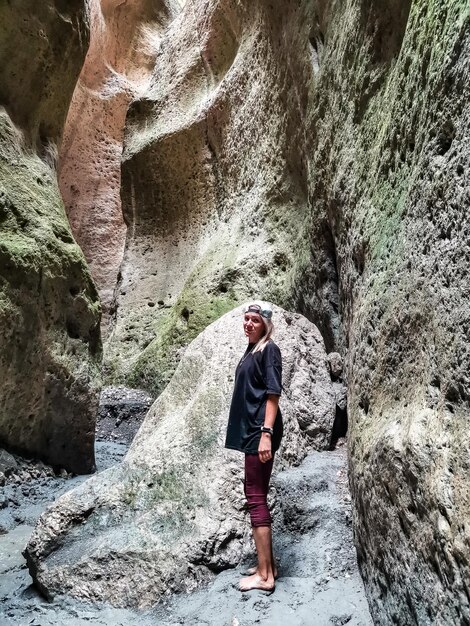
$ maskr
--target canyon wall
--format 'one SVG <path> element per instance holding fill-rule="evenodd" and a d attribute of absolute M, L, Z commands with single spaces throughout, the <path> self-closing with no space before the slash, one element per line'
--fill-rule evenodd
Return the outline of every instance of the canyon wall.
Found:
<path fill-rule="evenodd" d="M 84 56 L 87 40 L 83 2 L 24 2 L 20 8 L 12 3 L 2 3 L 0 10 L 0 257 L 0 375 L 2 382 L 0 396 L 0 445 L 41 458 L 52 464 L 77 472 L 88 472 L 94 469 L 94 433 L 101 349 L 100 336 L 100 303 L 83 256 L 72 236 L 58 190 L 54 163 L 67 109 Z"/>
<path fill-rule="evenodd" d="M 308 8 L 291 1 L 276 6 L 261 1 L 209 0 L 187 3 L 163 34 L 149 91 L 131 106 L 127 122 L 122 171 L 122 198 L 124 215 L 129 231 L 115 301 L 115 322 L 105 353 L 105 370 L 109 380 L 146 388 L 156 395 L 166 385 L 185 346 L 209 323 L 247 297 L 264 297 L 285 305 L 290 302 L 300 267 L 309 263 L 306 157 L 308 140 L 304 127 L 312 69 L 308 38 L 310 18 Z"/>
<path fill-rule="evenodd" d="M 150 92 L 131 109 L 123 167 L 123 208 L 129 231 L 116 304 L 116 324 L 106 359 L 110 372 L 158 392 L 168 380 L 181 347 L 208 322 L 240 299 L 255 294 L 293 305 L 320 325 L 329 349 L 335 345 L 346 351 L 351 413 L 351 480 L 356 506 L 355 528 L 359 555 L 376 619 L 407 623 L 468 620 L 468 482 L 464 478 L 468 449 L 468 316 L 465 305 L 468 288 L 468 226 L 464 220 L 468 205 L 468 11 L 461 2 L 351 1 L 344 3 L 284 3 L 282 9 L 263 3 L 190 3 L 170 26 L 163 39 Z M 125 368 L 117 361 L 125 354 Z"/>
<path fill-rule="evenodd" d="M 331 232 L 336 257 L 349 386 L 351 484 L 355 511 L 354 526 L 359 558 L 374 618 L 380 624 L 470 624 L 470 483 L 469 479 L 470 423 L 470 315 L 468 306 L 470 257 L 469 193 L 470 97 L 469 3 L 448 0 L 383 2 L 350 0 L 332 3 L 318 18 L 325 41 L 311 114 L 316 134 L 310 169 L 310 195 L 312 199 L 312 266 L 320 266 L 329 257 L 316 243 L 326 228 Z M 306 290 L 312 305 L 327 311 L 328 281 L 314 285 L 317 278 L 313 272 Z"/>
<path fill-rule="evenodd" d="M 303 313 L 321 329 L 327 348 L 344 352 L 349 387 L 351 484 L 354 500 L 354 526 L 359 558 L 375 620 L 381 624 L 470 624 L 469 353 L 469 101 L 470 53 L 468 4 L 462 0 L 309 0 L 272 3 L 262 0 L 175 1 L 156 5 L 137 3 L 96 5 L 94 26 L 105 38 L 95 40 L 75 94 L 61 164 L 61 184 L 71 219 L 99 282 L 111 319 L 104 364 L 107 379 L 146 388 L 157 396 L 168 382 L 188 343 L 216 318 L 246 298 L 262 297 Z M 0 101 L 6 108 L 0 115 L 1 316 L 3 390 L 0 439 L 9 445 L 36 453 L 58 450 L 53 462 L 85 470 L 92 466 L 95 366 L 99 357 L 99 303 L 83 258 L 70 233 L 50 165 L 84 56 L 83 7 L 77 2 L 69 12 L 59 0 L 31 6 L 28 18 L 16 16 L 9 2 L 0 9 L 5 35 L 0 42 Z M 119 46 L 116 37 L 124 14 L 131 20 Z M 117 171 L 124 137 L 122 170 Z M 123 115 L 133 99 L 125 127 Z M 145 40 L 149 48 L 135 50 Z"/>
<path fill-rule="evenodd" d="M 88 44 L 88 24 L 85 0 L 48 0 L 38 3 L 33 0 L 25 0 L 20 3 L 2 2 L 0 9 L 0 104 L 6 108 L 14 123 L 22 129 L 28 142 L 33 144 L 40 152 L 56 154 L 57 143 L 61 136 L 71 97 L 81 69 Z"/>
<path fill-rule="evenodd" d="M 128 235 L 114 305 L 114 324 L 105 355 L 107 378 L 147 388 L 156 395 L 166 385 L 188 341 L 216 317 L 241 300 L 256 295 L 296 308 L 318 324 L 329 350 L 335 347 L 346 353 L 351 431 L 351 483 L 355 500 L 355 530 L 359 557 L 376 619 L 382 623 L 457 623 L 468 620 L 469 491 L 465 473 L 468 453 L 469 363 L 468 277 L 468 96 L 469 70 L 468 7 L 459 1 L 361 0 L 272 4 L 208 0 L 187 3 L 163 32 L 149 91 L 132 105 L 128 116 L 122 170 L 122 200 Z"/>
<path fill-rule="evenodd" d="M 129 104 L 147 89 L 161 32 L 180 7 L 176 0 L 129 0 L 125 2 L 117 0 L 89 0 L 90 44 L 72 99 L 66 120 L 59 158 L 59 185 L 74 236 L 84 253 L 101 298 L 106 330 L 126 237 L 126 228 L 122 214 L 120 194 L 121 180 L 121 160 L 125 121 Z"/>

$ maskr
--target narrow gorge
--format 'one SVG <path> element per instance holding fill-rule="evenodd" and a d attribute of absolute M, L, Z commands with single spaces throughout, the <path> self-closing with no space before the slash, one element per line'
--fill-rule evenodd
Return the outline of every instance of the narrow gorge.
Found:
<path fill-rule="evenodd" d="M 73 0 L 4 0 L 0 5 L 0 527 L 1 602 L 7 624 L 53 624 L 55 618 L 75 624 L 244 624 L 470 625 L 470 220 L 470 6 L 468 0 Z M 255 298 L 272 302 L 284 366 L 282 407 L 287 432 L 277 460 L 271 501 L 281 558 L 280 577 L 273 597 L 243 600 L 230 584 L 252 553 L 239 458 L 222 448 L 235 367 L 244 349 L 240 305 Z M 52 603 L 50 611 L 31 599 L 38 592 Z M 347 444 L 333 449 L 348 420 Z M 26 588 L 27 565 L 34 587 Z"/>

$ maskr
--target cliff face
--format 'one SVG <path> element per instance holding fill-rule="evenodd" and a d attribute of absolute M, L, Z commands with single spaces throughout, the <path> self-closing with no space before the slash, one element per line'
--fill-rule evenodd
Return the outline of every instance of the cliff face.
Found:
<path fill-rule="evenodd" d="M 360 561 L 375 619 L 381 624 L 469 624 L 470 495 L 468 474 L 470 412 L 468 274 L 470 265 L 469 212 L 470 66 L 469 12 L 467 3 L 444 0 L 382 3 L 350 1 L 332 3 L 319 22 L 326 39 L 316 84 L 312 120 L 317 131 L 311 166 L 310 186 L 313 212 L 312 246 L 314 267 L 326 262 L 331 248 L 314 246 L 326 228 L 331 232 L 338 271 L 345 346 L 348 352 L 351 481 L 355 510 L 355 533 Z M 313 273 L 306 290 L 314 307 L 327 311 L 328 280 L 318 287 Z"/>
<path fill-rule="evenodd" d="M 0 12 L 2 35 L 0 43 L 0 103 L 6 107 L 0 109 L 0 374 L 2 382 L 0 394 L 0 444 L 77 472 L 91 471 L 94 467 L 94 428 L 97 403 L 97 377 L 101 350 L 99 328 L 100 304 L 82 254 L 72 237 L 57 186 L 55 170 L 51 166 L 68 104 L 83 57 L 83 8 L 81 3 L 69 3 L 53 2 L 40 3 L 26 2 L 20 11 L 9 3 L 3 3 Z"/>
<path fill-rule="evenodd" d="M 126 230 L 121 207 L 120 191 L 121 183 L 121 160 L 125 121 L 130 102 L 144 92 L 148 85 L 159 33 L 179 7 L 174 0 L 129 0 L 125 2 L 117 0 L 90 0 L 89 5 L 90 45 L 71 102 L 65 125 L 59 160 L 59 185 L 73 233 L 84 253 L 99 291 L 107 321 L 124 249 Z"/>
<path fill-rule="evenodd" d="M 123 211 L 128 227 L 127 241 L 115 303 L 115 326 L 107 346 L 105 362 L 110 379 L 124 380 L 158 393 L 168 381 L 181 351 L 205 326 L 244 299 L 258 295 L 285 305 L 290 301 L 299 266 L 308 262 L 308 244 L 303 236 L 308 220 L 305 119 L 308 101 L 308 82 L 312 75 L 308 36 L 310 17 L 308 7 L 285 3 L 280 7 L 264 2 L 237 2 L 230 0 L 188 2 L 163 34 L 149 91 L 131 107 L 125 144 L 122 180 Z"/>
<path fill-rule="evenodd" d="M 265 2 L 238 3 L 225 0 L 188 3 L 163 34 L 150 89 L 130 110 L 122 170 L 122 203 L 129 231 L 115 301 L 115 323 L 106 354 L 107 376 L 159 392 L 169 379 L 182 349 L 205 325 L 235 303 L 254 294 L 296 307 L 320 326 L 329 350 L 336 346 L 347 353 L 351 434 L 351 480 L 355 501 L 355 530 L 360 559 L 376 618 L 385 623 L 460 622 L 468 617 L 469 491 L 465 474 L 468 452 L 469 387 L 468 248 L 468 83 L 469 67 L 468 8 L 460 1 L 372 1 L 283 3 L 282 8 Z"/>
<path fill-rule="evenodd" d="M 26 0 L 20 3 L 2 2 L 0 9 L 0 104 L 6 107 L 14 123 L 22 129 L 27 139 L 40 149 L 47 151 L 48 147 L 53 149 L 61 136 L 68 107 L 82 64 L 88 41 L 86 6 L 84 0 L 47 0 L 39 3 L 32 0 Z"/>

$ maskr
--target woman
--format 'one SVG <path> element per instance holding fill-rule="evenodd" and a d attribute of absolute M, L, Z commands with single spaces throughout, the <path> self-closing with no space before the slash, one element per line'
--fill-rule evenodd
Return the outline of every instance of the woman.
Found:
<path fill-rule="evenodd" d="M 282 418 L 278 405 L 281 392 L 282 370 L 281 354 L 278 346 L 270 339 L 273 332 L 272 309 L 267 303 L 255 302 L 245 308 L 243 327 L 248 340 L 248 346 L 236 369 L 234 389 L 229 417 L 225 447 L 241 451 L 245 454 L 245 490 L 259 565 L 249 572 L 250 575 L 240 580 L 239 587 L 242 592 L 254 589 L 273 591 L 277 574 L 272 549 L 271 518 L 267 504 L 267 496 L 275 452 L 279 447 L 283 431 Z"/>

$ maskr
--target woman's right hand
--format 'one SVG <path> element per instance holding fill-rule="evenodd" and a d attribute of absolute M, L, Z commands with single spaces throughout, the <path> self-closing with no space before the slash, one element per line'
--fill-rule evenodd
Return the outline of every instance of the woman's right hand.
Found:
<path fill-rule="evenodd" d="M 272 457 L 272 447 L 271 434 L 262 432 L 261 436 L 260 441 L 258 449 L 259 458 L 262 463 L 269 461 Z"/>

